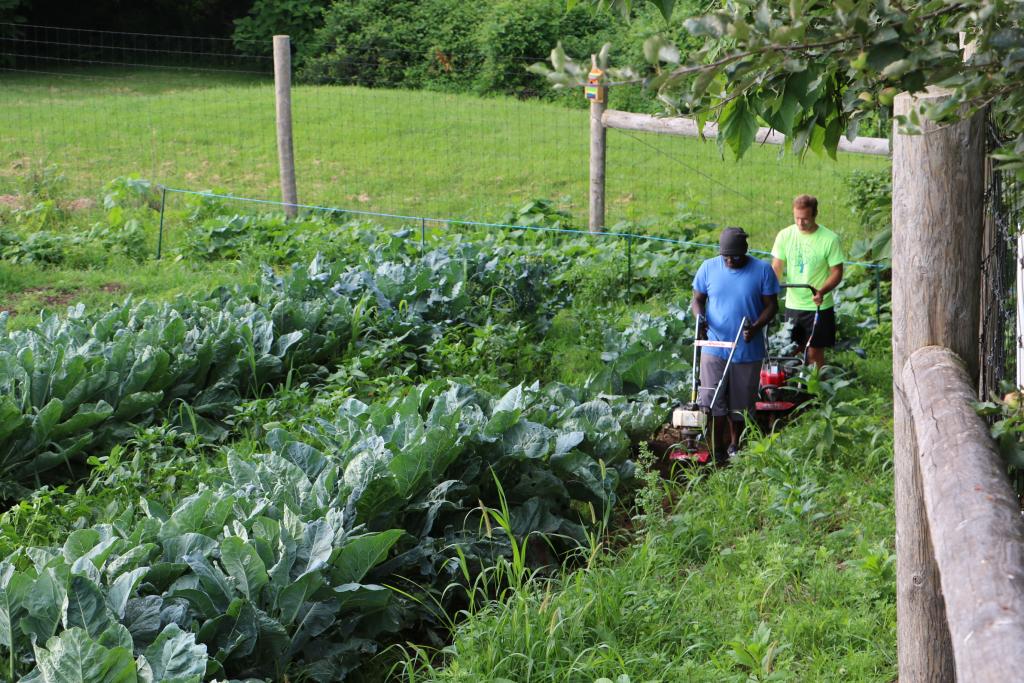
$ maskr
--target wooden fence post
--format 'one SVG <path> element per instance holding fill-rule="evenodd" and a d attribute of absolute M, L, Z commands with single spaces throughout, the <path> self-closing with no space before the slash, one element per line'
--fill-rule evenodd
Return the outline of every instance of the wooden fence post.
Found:
<path fill-rule="evenodd" d="M 903 387 L 902 372 L 907 359 L 917 349 L 931 345 L 946 346 L 966 360 L 972 381 L 977 379 L 977 336 L 979 318 L 980 252 L 983 213 L 984 115 L 977 115 L 954 125 L 940 126 L 923 120 L 921 135 L 895 134 L 893 148 L 893 195 L 892 282 L 894 397 L 894 451 L 897 575 L 897 614 L 899 677 L 901 681 L 953 681 L 954 669 L 949 631 L 922 498 L 918 449 Z M 907 115 L 922 102 L 937 102 L 948 96 L 938 91 L 913 98 L 905 93 L 896 98 L 894 114 Z"/>
<path fill-rule="evenodd" d="M 590 232 L 598 232 L 604 230 L 605 208 L 606 131 L 602 118 L 608 104 L 603 97 L 600 101 L 590 100 L 590 157 L 589 180 L 589 216 L 588 228 Z"/>
<path fill-rule="evenodd" d="M 273 40 L 273 49 L 275 84 L 277 144 L 278 150 L 282 202 L 286 203 L 285 212 L 290 218 L 297 214 L 297 197 L 292 134 L 291 95 L 291 71 L 290 38 L 286 35 L 274 35 Z"/>
<path fill-rule="evenodd" d="M 906 400 L 914 419 L 914 430 L 920 451 L 922 489 L 929 522 L 930 537 L 941 579 L 944 603 L 958 681 L 977 683 L 1019 680 L 1024 664 L 1024 652 L 1019 645 L 1024 641 L 1024 523 L 1016 496 L 986 422 L 972 410 L 977 388 L 968 376 L 961 359 L 944 347 L 932 346 L 914 351 L 901 372 Z"/>

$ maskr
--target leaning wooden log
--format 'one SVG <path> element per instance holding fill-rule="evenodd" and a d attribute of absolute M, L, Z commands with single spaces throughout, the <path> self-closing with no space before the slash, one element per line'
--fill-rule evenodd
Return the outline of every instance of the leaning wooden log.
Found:
<path fill-rule="evenodd" d="M 922 487 L 931 540 L 938 569 L 958 681 L 980 682 L 1020 680 L 1024 669 L 1024 541 L 1024 525 L 1019 504 L 986 423 L 972 410 L 976 394 L 962 360 L 946 347 L 928 346 L 914 352 L 902 369 L 903 388 L 912 416 L 917 441 Z"/>
<path fill-rule="evenodd" d="M 602 118 L 604 127 L 641 132 L 650 132 L 691 137 L 699 137 L 701 133 L 695 120 L 681 117 L 659 117 L 610 109 L 603 111 Z M 885 156 L 890 155 L 890 144 L 888 138 L 877 138 L 859 137 L 851 141 L 841 138 L 838 149 L 845 152 Z M 764 144 L 781 145 L 785 143 L 785 136 L 781 133 L 768 128 L 759 128 L 755 138 L 755 144 Z M 718 130 L 716 122 L 707 122 L 703 128 L 703 137 L 714 139 L 717 135 Z"/>

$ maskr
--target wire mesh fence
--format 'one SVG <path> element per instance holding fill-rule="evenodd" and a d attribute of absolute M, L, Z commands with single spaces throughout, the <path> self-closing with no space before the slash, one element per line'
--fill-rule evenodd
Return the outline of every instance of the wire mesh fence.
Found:
<path fill-rule="evenodd" d="M 1024 229 L 1024 188 L 1015 173 L 994 169 L 987 173 L 985 217 L 986 224 L 982 258 L 982 289 L 980 339 L 980 363 L 981 371 L 979 393 L 983 399 L 1000 390 L 1002 381 L 1016 384 L 1017 370 L 1017 350 L 1021 343 L 1017 326 L 1018 272 L 1023 264 L 1019 264 L 1018 241 Z M 988 145 L 990 152 L 1005 143 L 995 123 L 988 122 Z"/>
<path fill-rule="evenodd" d="M 335 75 L 342 84 L 297 84 L 292 95 L 298 192 L 301 202 L 430 217 L 512 223 L 521 208 L 539 199 L 574 226 L 586 225 L 588 174 L 588 116 L 581 92 L 553 96 L 543 81 L 524 79 L 531 57 L 500 73 L 488 73 L 489 95 L 471 93 L 486 64 L 461 63 L 443 54 L 411 55 L 390 50 L 351 57 Z M 0 36 L 0 79 L 7 101 L 0 114 L 0 193 L 13 193 L 34 171 L 57 166 L 75 192 L 90 195 L 113 177 L 136 174 L 168 185 L 270 199 L 279 198 L 270 57 L 247 53 L 225 39 L 86 31 L 33 26 Z M 803 160 L 779 155 L 778 148 L 754 148 L 739 162 L 721 154 L 714 142 L 611 130 L 609 135 L 606 225 L 627 230 L 672 234 L 700 222 L 744 225 L 754 236 L 754 245 L 768 248 L 772 234 L 788 223 L 792 196 L 813 193 L 822 199 L 822 222 L 851 240 L 862 237 L 853 214 L 843 205 L 845 177 L 853 170 L 885 171 L 887 159 L 842 154 L 838 162 L 811 156 Z M 452 90 L 360 87 L 360 74 L 379 73 L 384 59 L 397 68 L 446 74 L 431 87 L 450 83 Z"/>

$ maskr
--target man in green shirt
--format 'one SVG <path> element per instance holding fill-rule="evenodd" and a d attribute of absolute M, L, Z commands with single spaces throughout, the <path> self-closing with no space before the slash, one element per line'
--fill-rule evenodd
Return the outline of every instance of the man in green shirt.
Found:
<path fill-rule="evenodd" d="M 844 255 L 837 234 L 817 223 L 818 203 L 815 197 L 801 194 L 793 200 L 794 224 L 784 229 L 777 235 L 772 251 L 772 266 L 780 282 L 791 284 L 808 284 L 815 288 L 815 294 L 805 288 L 795 288 L 787 290 L 785 301 L 785 318 L 793 323 L 792 339 L 802 351 L 806 346 L 808 361 L 821 368 L 825 361 L 825 349 L 834 346 L 836 334 L 833 291 L 842 280 Z M 814 322 L 817 307 L 821 309 L 816 326 Z"/>

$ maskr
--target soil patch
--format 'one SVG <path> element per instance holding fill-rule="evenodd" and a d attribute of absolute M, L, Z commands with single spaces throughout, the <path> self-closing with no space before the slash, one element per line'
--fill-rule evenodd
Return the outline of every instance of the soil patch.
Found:
<path fill-rule="evenodd" d="M 42 299 L 45 304 L 49 306 L 64 306 L 71 302 L 80 290 L 76 289 L 56 289 L 53 294 L 45 295 Z"/>
<path fill-rule="evenodd" d="M 67 202 L 64 208 L 70 211 L 81 211 L 95 208 L 97 204 L 95 200 L 82 197 L 84 198 L 78 198 Z"/>
<path fill-rule="evenodd" d="M 67 306 L 86 292 L 86 288 L 78 287 L 61 287 L 40 286 L 36 287 L 27 287 L 17 292 L 7 295 L 6 300 L 0 307 L 0 312 L 7 312 L 12 316 L 18 314 L 18 307 L 25 308 L 21 305 L 26 299 L 35 298 L 42 306 L 57 308 Z M 126 285 L 116 282 L 109 282 L 99 285 L 96 290 L 109 294 L 115 294 L 126 291 Z"/>
<path fill-rule="evenodd" d="M 0 196 L 0 206 L 5 206 L 14 209 L 22 208 L 23 203 L 19 195 L 4 194 Z"/>

